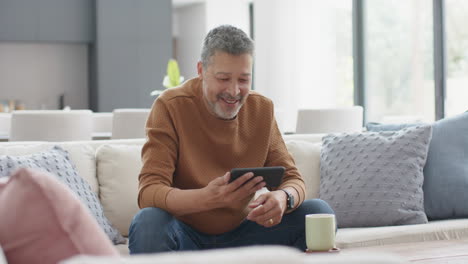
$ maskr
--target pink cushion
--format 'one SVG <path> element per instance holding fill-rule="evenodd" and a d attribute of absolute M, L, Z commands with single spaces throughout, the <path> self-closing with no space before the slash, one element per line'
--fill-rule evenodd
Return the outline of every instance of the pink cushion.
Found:
<path fill-rule="evenodd" d="M 9 264 L 22 263 L 56 263 L 62 260 L 78 254 L 114 256 L 119 255 L 108 238 L 87 210 L 67 187 L 52 176 L 44 172 L 27 169 L 19 169 L 10 177 L 9 181 L 0 184 L 0 241 Z"/>

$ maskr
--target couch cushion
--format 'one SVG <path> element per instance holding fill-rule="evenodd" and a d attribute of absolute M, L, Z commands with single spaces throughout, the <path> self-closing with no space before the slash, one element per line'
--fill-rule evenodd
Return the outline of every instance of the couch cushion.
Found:
<path fill-rule="evenodd" d="M 320 163 L 321 141 L 313 143 L 311 142 L 300 140 L 289 140 L 285 142 L 289 152 L 290 152 L 294 159 L 296 166 L 298 169 L 305 182 L 306 188 L 306 199 L 318 198 L 319 194 L 320 180 Z"/>
<path fill-rule="evenodd" d="M 115 245 L 115 247 L 119 253 L 119 254 L 123 256 L 130 255 L 130 250 L 129 252 L 128 244 L 129 240 L 128 239 L 126 244 L 121 244 Z"/>
<path fill-rule="evenodd" d="M 0 243 L 4 248 L 6 257 L 10 263 L 55 263 L 75 255 L 82 254 L 116 256 L 118 253 L 89 212 L 69 189 L 55 177 L 44 172 L 27 169 L 19 169 L 8 180 L 0 183 Z"/>
<path fill-rule="evenodd" d="M 429 241 L 439 240 L 468 239 L 468 219 L 456 219 L 452 220 L 447 220 L 429 221 L 429 223 L 406 226 L 393 226 L 377 227 L 355 228 L 348 228 L 338 229 L 336 240 L 336 244 L 339 248 L 364 247 L 402 243 L 409 243 Z"/>
<path fill-rule="evenodd" d="M 0 156 L 0 177 L 10 175 L 15 169 L 23 167 L 28 168 L 42 169 L 56 176 L 72 190 L 77 196 L 88 208 L 99 224 L 114 243 L 122 243 L 126 241 L 113 226 L 110 224 L 108 219 L 103 214 L 102 206 L 96 194 L 91 189 L 88 183 L 81 178 L 77 173 L 67 151 L 58 146 L 55 146 L 50 149 L 33 154 L 21 156 L 14 156 L 10 155 L 4 156 Z"/>
<path fill-rule="evenodd" d="M 426 164 L 424 168 L 424 185 L 423 185 L 425 204 L 425 210 L 429 219 L 442 219 L 462 217 L 468 217 L 468 203 L 460 201 L 468 201 L 468 112 L 449 118 L 442 119 L 433 124 L 433 137 L 430 145 Z M 395 130 L 407 126 L 411 126 L 411 124 L 403 124 L 398 126 L 392 125 L 374 125 L 367 126 L 369 130 L 377 131 L 382 130 Z"/>
<path fill-rule="evenodd" d="M 97 160 L 97 168 L 100 187 L 100 196 L 103 206 L 105 214 L 120 232 L 123 236 L 128 236 L 128 230 L 132 219 L 139 209 L 137 202 L 138 192 L 138 176 L 142 167 L 141 156 L 142 145 L 103 145 L 98 148 L 96 156 Z"/>
<path fill-rule="evenodd" d="M 89 183 L 93 191 L 98 195 L 98 185 L 96 176 L 96 172 L 95 149 L 86 144 L 57 144 L 41 142 L 30 142 L 32 143 L 18 142 L 13 143 L 7 142 L 9 143 L 2 143 L 0 149 L 0 155 L 7 155 L 16 156 L 32 154 L 49 149 L 55 145 L 59 145 L 69 152 L 71 159 L 75 165 L 78 173 L 81 176 Z"/>
<path fill-rule="evenodd" d="M 348 134 L 332 134 L 324 137 L 321 155 L 321 175 L 320 198 L 328 202 L 335 211 L 339 227 L 353 227 L 396 225 L 426 223 L 427 219 L 424 212 L 422 187 L 423 181 L 423 175 L 422 171 L 425 163 L 432 130 L 432 126 L 420 126 L 391 132 L 375 132 Z"/>

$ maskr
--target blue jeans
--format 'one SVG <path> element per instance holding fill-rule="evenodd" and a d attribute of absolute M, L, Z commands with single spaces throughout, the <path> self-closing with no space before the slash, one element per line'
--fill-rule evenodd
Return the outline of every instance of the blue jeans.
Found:
<path fill-rule="evenodd" d="M 304 201 L 296 210 L 291 213 L 284 215 L 280 224 L 267 228 L 251 221 L 245 220 L 235 229 L 226 233 L 218 235 L 209 235 L 201 233 L 175 218 L 167 212 L 161 209 L 151 207 L 140 210 L 134 217 L 129 230 L 129 246 L 130 254 L 164 252 L 171 251 L 195 250 L 246 246 L 253 245 L 283 245 L 295 247 L 303 251 L 306 249 L 305 234 L 305 215 L 309 214 L 326 213 L 335 214 L 326 202 L 318 199 Z"/>

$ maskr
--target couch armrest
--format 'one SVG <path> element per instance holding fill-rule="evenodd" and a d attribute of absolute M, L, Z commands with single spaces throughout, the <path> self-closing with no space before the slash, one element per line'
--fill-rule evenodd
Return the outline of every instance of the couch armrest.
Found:
<path fill-rule="evenodd" d="M 176 252 L 155 254 L 135 255 L 124 257 L 119 259 L 104 257 L 78 256 L 62 262 L 60 264 L 112 264 L 116 263 L 137 264 L 151 264 L 155 263 L 162 264 L 183 264 L 187 263 L 198 264 L 236 264 L 240 263 L 247 264 L 282 264 L 286 263 L 291 264 L 339 264 L 343 263 L 352 264 L 394 264 L 409 263 L 404 260 L 394 255 L 380 254 L 371 253 L 367 254 L 355 254 L 343 252 L 326 254 L 322 253 L 308 254 L 304 253 L 292 248 L 281 246 L 252 246 L 250 247 L 234 248 L 226 249 L 208 250 L 193 252 Z"/>

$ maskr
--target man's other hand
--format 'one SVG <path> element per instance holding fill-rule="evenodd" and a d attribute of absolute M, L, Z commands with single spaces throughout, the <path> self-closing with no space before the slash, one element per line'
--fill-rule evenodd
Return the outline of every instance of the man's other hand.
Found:
<path fill-rule="evenodd" d="M 229 171 L 226 174 L 211 181 L 207 186 L 203 188 L 210 208 L 217 208 L 228 207 L 233 204 L 244 199 L 253 194 L 257 191 L 264 187 L 267 184 L 263 181 L 263 177 L 259 176 L 252 179 L 251 178 L 255 176 L 250 172 L 243 175 L 234 181 L 230 183 L 228 182 L 231 176 Z"/>
<path fill-rule="evenodd" d="M 254 209 L 248 214 L 247 219 L 265 227 L 271 227 L 276 225 L 280 223 L 284 214 L 286 210 L 286 201 L 287 197 L 283 191 L 271 191 L 273 192 L 266 193 L 260 196 L 254 201 L 249 204 L 249 207 Z"/>

